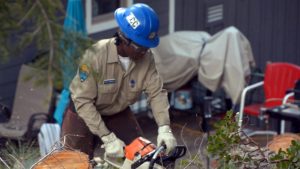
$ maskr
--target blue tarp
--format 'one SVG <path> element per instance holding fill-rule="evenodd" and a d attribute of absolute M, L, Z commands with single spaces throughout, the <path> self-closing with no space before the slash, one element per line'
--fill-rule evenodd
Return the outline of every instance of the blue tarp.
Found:
<path fill-rule="evenodd" d="M 61 43 L 61 47 L 65 52 L 65 57 L 61 59 L 61 63 L 63 79 L 63 89 L 60 96 L 59 101 L 56 107 L 54 114 L 54 119 L 62 126 L 63 116 L 65 111 L 69 103 L 70 99 L 69 85 L 75 74 L 77 69 L 76 61 L 78 56 L 76 54 L 76 46 L 78 45 L 76 41 L 77 38 L 74 38 L 75 34 L 81 36 L 87 36 L 84 18 L 83 11 L 82 0 L 68 0 L 66 15 L 64 22 L 64 36 L 62 39 L 68 38 L 73 38 L 75 40 L 71 40 L 72 43 L 67 46 L 63 39 Z M 71 39 L 68 39 L 69 43 Z"/>

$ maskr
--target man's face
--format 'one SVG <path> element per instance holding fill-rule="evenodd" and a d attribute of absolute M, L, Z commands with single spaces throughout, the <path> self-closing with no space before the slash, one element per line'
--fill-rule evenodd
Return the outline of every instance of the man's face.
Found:
<path fill-rule="evenodd" d="M 126 48 L 126 52 L 128 56 L 129 57 L 133 60 L 139 60 L 139 59 L 143 58 L 149 49 L 150 48 L 147 48 L 137 44 L 131 40 L 127 38 L 121 33 L 120 32 L 120 37 L 125 44 Z"/>

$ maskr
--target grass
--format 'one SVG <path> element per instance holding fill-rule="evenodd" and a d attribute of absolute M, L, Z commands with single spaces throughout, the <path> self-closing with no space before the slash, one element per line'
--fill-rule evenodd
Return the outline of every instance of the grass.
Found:
<path fill-rule="evenodd" d="M 22 169 L 26 169 L 30 168 L 33 163 L 40 157 L 39 151 L 39 147 L 37 146 L 36 145 L 36 141 L 28 141 L 26 142 L 18 140 L 19 141 L 14 141 L 8 140 L 5 144 L 5 145 L 0 151 L 0 168 L 7 169 L 13 168 Z"/>

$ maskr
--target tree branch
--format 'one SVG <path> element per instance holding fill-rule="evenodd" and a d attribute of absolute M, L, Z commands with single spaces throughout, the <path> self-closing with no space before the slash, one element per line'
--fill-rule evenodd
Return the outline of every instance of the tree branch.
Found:
<path fill-rule="evenodd" d="M 50 24 L 50 19 L 49 19 L 45 9 L 44 8 L 40 1 L 41 0 L 37 0 L 36 2 L 37 4 L 40 8 L 44 18 L 45 18 L 46 22 L 47 29 L 50 43 L 49 56 L 48 74 L 48 83 L 51 85 L 53 85 L 52 80 L 52 67 L 54 55 L 54 41 L 53 34 Z"/>
<path fill-rule="evenodd" d="M 18 25 L 22 25 L 28 17 L 31 12 L 33 11 L 37 4 L 38 3 L 34 2 L 30 9 L 25 15 L 18 23 Z"/>

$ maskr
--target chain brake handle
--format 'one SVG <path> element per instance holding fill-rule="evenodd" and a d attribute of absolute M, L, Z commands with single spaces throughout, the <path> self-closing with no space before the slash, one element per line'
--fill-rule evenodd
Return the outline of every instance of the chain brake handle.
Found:
<path fill-rule="evenodd" d="M 171 163 L 176 161 L 176 159 L 183 157 L 186 153 L 187 149 L 185 146 L 181 145 L 177 145 L 171 153 L 170 155 L 159 156 L 160 153 L 166 150 L 166 145 L 162 145 L 143 157 L 132 164 L 131 169 L 135 169 L 147 161 L 150 161 L 149 169 L 153 169 L 154 164 L 157 162 L 163 161 L 161 162 L 164 163 Z"/>

